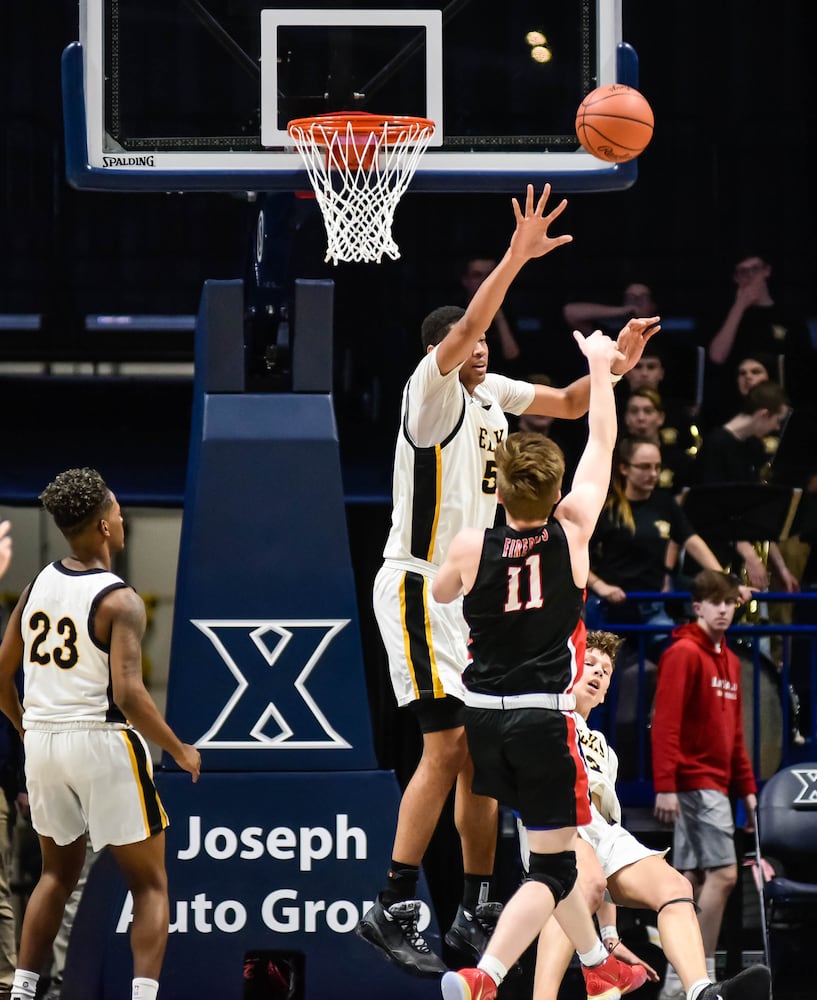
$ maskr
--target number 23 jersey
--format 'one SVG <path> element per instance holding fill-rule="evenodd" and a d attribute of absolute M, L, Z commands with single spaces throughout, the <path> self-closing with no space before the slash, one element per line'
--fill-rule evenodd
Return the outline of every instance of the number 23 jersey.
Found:
<path fill-rule="evenodd" d="M 100 601 L 109 591 L 128 586 L 121 578 L 105 570 L 72 571 L 57 561 L 43 568 L 33 582 L 21 617 L 21 628 L 24 645 L 24 728 L 36 728 L 38 723 L 86 722 L 124 724 L 124 716 L 114 703 L 108 647 L 100 644 L 94 635 L 95 614 Z"/>

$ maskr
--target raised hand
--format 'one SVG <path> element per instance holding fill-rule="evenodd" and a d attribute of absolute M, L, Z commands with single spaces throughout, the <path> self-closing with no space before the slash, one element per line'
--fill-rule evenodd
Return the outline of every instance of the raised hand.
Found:
<path fill-rule="evenodd" d="M 767 301 L 769 295 L 767 282 L 763 274 L 757 273 L 750 278 L 739 283 L 736 291 L 735 304 L 744 310 L 752 305 L 761 304 Z"/>
<path fill-rule="evenodd" d="M 609 337 L 598 330 L 586 337 L 579 330 L 573 330 L 573 336 L 589 363 L 595 358 L 602 357 L 612 369 L 614 363 L 621 363 L 625 360 L 625 356 L 618 348 L 617 344 Z"/>
<path fill-rule="evenodd" d="M 621 375 L 631 370 L 641 357 L 647 342 L 661 329 L 659 316 L 645 318 L 632 318 L 622 329 L 617 337 L 616 344 L 624 359 L 623 363 L 616 363 L 611 370 L 616 374 Z"/>
<path fill-rule="evenodd" d="M 511 255 L 529 259 L 543 256 L 559 246 L 572 242 L 573 236 L 568 234 L 552 237 L 548 233 L 549 226 L 562 214 L 567 205 L 567 200 L 563 199 L 548 214 L 544 214 L 546 205 L 551 192 L 551 184 L 545 184 L 542 194 L 534 206 L 534 188 L 531 183 L 527 188 L 524 214 L 517 199 L 513 197 L 512 202 L 516 223 L 516 229 L 510 243 Z"/>

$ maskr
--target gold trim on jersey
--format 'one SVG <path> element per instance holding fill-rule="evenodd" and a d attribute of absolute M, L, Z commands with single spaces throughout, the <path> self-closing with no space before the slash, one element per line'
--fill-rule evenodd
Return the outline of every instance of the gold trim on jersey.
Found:
<path fill-rule="evenodd" d="M 436 445 L 434 449 L 435 460 L 436 464 L 435 489 L 435 505 L 428 550 L 426 557 L 427 561 L 432 561 L 436 541 L 438 524 L 441 511 L 442 462 L 442 449 L 440 445 Z"/>
<path fill-rule="evenodd" d="M 428 578 L 420 574 L 407 572 L 402 575 L 400 586 L 400 612 L 405 656 L 415 698 L 429 697 L 440 698 L 446 697 L 440 678 L 434 650 L 430 619 L 428 613 Z"/>
<path fill-rule="evenodd" d="M 132 729 L 121 730 L 123 740 L 126 746 L 139 796 L 146 836 L 152 836 L 169 826 L 169 820 L 155 787 L 150 772 L 150 765 L 141 742 Z M 138 747 L 142 759 L 136 755 Z"/>

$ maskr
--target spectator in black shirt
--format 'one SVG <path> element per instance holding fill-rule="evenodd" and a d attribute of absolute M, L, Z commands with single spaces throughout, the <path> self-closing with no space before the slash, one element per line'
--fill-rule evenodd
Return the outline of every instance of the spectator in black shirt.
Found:
<path fill-rule="evenodd" d="M 658 487 L 663 460 L 659 446 L 652 441 L 624 437 L 618 443 L 612 472 L 612 489 L 591 540 L 591 569 L 588 579 L 587 626 L 594 629 L 623 624 L 659 624 L 674 625 L 661 600 L 629 600 L 630 591 L 659 592 L 671 591 L 680 548 L 685 548 L 704 567 L 723 571 L 720 562 L 692 525 L 670 491 Z M 656 658 L 669 636 L 657 634 L 647 643 L 650 659 Z"/>
<path fill-rule="evenodd" d="M 739 360 L 762 353 L 773 356 L 782 367 L 783 375 L 781 381 L 795 406 L 810 403 L 815 367 L 815 355 L 805 320 L 781 303 L 771 289 L 772 265 L 768 257 L 757 252 L 741 257 L 735 267 L 733 277 L 736 288 L 734 300 L 717 327 L 708 347 L 708 358 L 714 370 L 724 372 L 727 380 L 733 380 Z M 723 380 L 713 382 L 713 391 L 718 394 Z M 772 377 L 779 378 L 780 373 L 776 372 Z M 710 406 L 717 400 L 709 400 Z M 722 419 L 729 415 L 720 414 Z"/>
<path fill-rule="evenodd" d="M 741 410 L 723 425 L 705 433 L 695 467 L 697 484 L 764 483 L 769 479 L 770 457 L 763 439 L 779 433 L 790 412 L 788 396 L 777 382 L 766 380 L 750 389 Z M 732 564 L 732 571 L 739 572 L 744 566 L 749 585 L 759 590 L 768 590 L 770 572 L 775 572 L 783 589 L 789 592 L 799 590 L 799 583 L 786 564 L 775 539 L 768 542 L 768 564 L 764 561 L 752 540 L 740 540 L 734 543 L 721 543 L 711 540 L 712 547 L 721 559 Z"/>

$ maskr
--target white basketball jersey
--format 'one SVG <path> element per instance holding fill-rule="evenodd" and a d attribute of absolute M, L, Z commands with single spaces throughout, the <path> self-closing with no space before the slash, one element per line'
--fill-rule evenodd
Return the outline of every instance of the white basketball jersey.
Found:
<path fill-rule="evenodd" d="M 590 729 L 583 717 L 576 712 L 575 716 L 578 736 L 587 766 L 591 796 L 594 804 L 607 823 L 621 823 L 621 808 L 615 789 L 618 766 L 617 756 L 607 743 L 606 739 L 601 732 Z"/>
<path fill-rule="evenodd" d="M 422 564 L 441 565 L 453 536 L 464 527 L 485 528 L 493 525 L 496 512 L 496 446 L 508 433 L 507 413 L 520 414 L 529 407 L 534 397 L 533 385 L 490 373 L 470 396 L 459 381 L 459 368 L 443 376 L 436 363 L 436 350 L 425 355 L 404 389 L 394 463 L 392 525 L 383 555 L 387 559 Z"/>
<path fill-rule="evenodd" d="M 108 649 L 99 645 L 93 636 L 95 611 L 101 598 L 112 590 L 127 586 L 119 576 L 103 570 L 73 571 L 56 562 L 44 568 L 33 582 L 21 617 L 21 628 L 24 645 L 24 728 L 36 728 L 37 724 L 70 722 L 123 723 L 125 719 L 114 703 Z"/>

